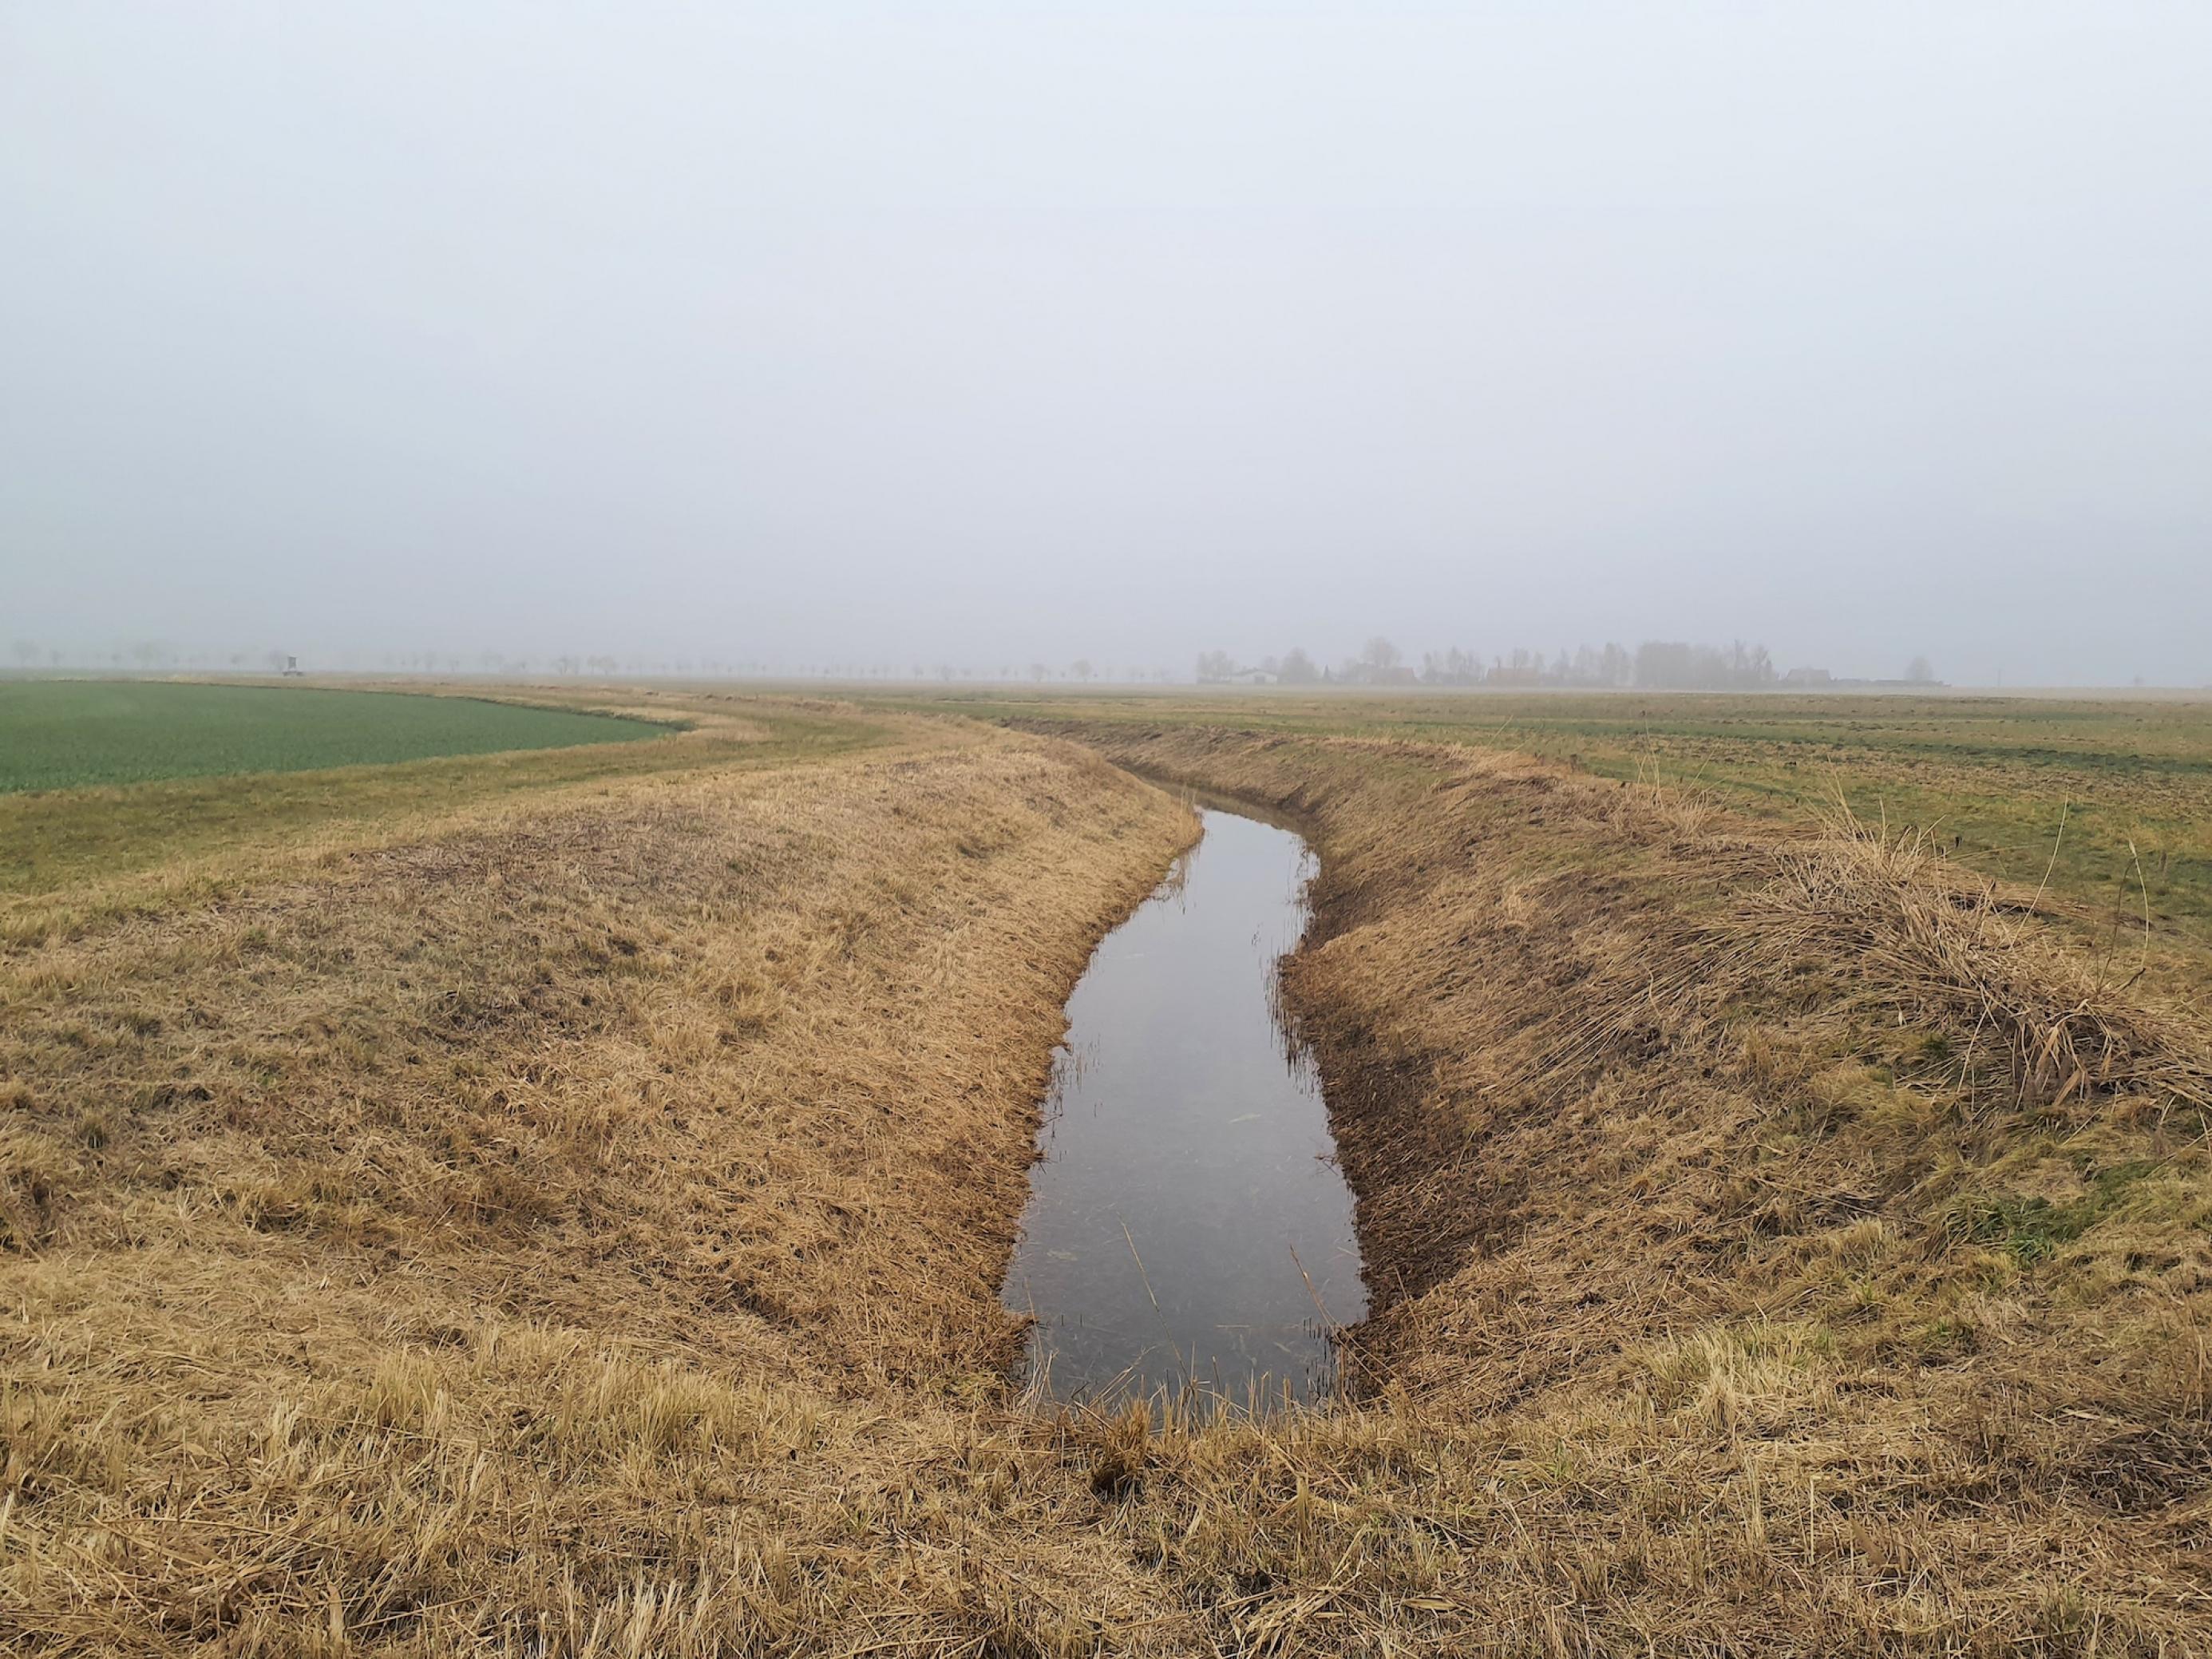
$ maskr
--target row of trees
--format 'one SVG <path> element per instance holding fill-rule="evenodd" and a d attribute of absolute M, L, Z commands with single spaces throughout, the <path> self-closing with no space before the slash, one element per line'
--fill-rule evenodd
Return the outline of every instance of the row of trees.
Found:
<path fill-rule="evenodd" d="M 282 651 L 184 650 L 159 641 L 143 641 L 95 648 L 74 650 L 20 637 L 11 642 L 10 653 L 16 665 L 27 669 L 45 665 L 54 668 L 127 667 L 149 672 L 180 668 L 207 669 L 283 669 L 287 658 Z"/>
<path fill-rule="evenodd" d="M 1018 683 L 1168 682 L 1170 672 L 1153 666 L 1102 665 L 1083 657 L 1066 663 L 977 665 L 866 662 L 831 660 L 796 663 L 688 656 L 673 658 L 564 653 L 538 657 L 487 650 L 477 653 L 425 650 L 355 653 L 307 665 L 315 668 L 450 674 L 469 672 L 506 677 L 543 675 L 612 678 L 623 676 L 914 680 Z M 165 642 L 145 641 L 89 649 L 69 649 L 19 637 L 11 645 L 12 659 L 19 668 L 130 668 L 143 672 L 282 670 L 289 659 L 283 651 L 211 650 L 179 647 Z"/>
<path fill-rule="evenodd" d="M 1220 650 L 1200 654 L 1196 675 L 1202 683 L 1261 678 L 1286 684 L 1423 684 L 1461 686 L 1624 688 L 1664 690 L 1753 690 L 1778 684 L 1782 678 L 1765 646 L 1737 641 L 1723 647 L 1674 641 L 1645 641 L 1632 652 L 1615 641 L 1551 654 L 1523 647 L 1488 657 L 1457 647 L 1425 653 L 1417 670 L 1392 641 L 1376 635 L 1358 653 L 1332 668 L 1318 667 L 1302 647 L 1244 666 Z M 1917 659 L 1909 678 L 1934 679 L 1924 659 Z"/>
<path fill-rule="evenodd" d="M 1225 651 L 1209 651 L 1199 654 L 1195 676 L 1201 684 L 1255 679 L 1290 684 L 1414 684 L 1419 678 L 1406 665 L 1403 653 L 1389 640 L 1377 636 L 1370 641 L 1359 656 L 1344 659 L 1333 670 L 1316 662 L 1303 647 L 1294 647 L 1282 657 L 1268 656 L 1252 665 L 1240 664 Z"/>
<path fill-rule="evenodd" d="M 1334 666 L 1322 665 L 1301 647 L 1247 665 L 1219 649 L 1200 653 L 1195 672 L 1200 683 L 1261 680 L 1293 685 L 1324 684 L 1739 690 L 1773 686 L 1783 679 L 1765 646 L 1736 641 L 1724 647 L 1678 641 L 1644 641 L 1632 652 L 1616 642 L 1547 654 L 1524 647 L 1488 657 L 1457 647 L 1425 653 L 1417 669 L 1393 641 L 1379 635 Z M 392 652 L 320 667 L 375 666 L 404 672 L 459 673 L 465 666 L 492 675 L 616 678 L 623 674 L 712 678 L 805 678 L 992 682 L 1166 682 L 1167 672 L 1143 666 L 1104 667 L 1082 657 L 1064 665 L 934 665 L 830 661 L 797 665 L 707 658 L 670 659 L 563 654 L 540 659 L 485 651 L 470 659 L 456 652 Z M 69 653 L 20 638 L 12 646 L 19 665 L 92 666 L 101 661 L 142 670 L 283 668 L 283 653 L 180 651 L 161 642 L 143 641 L 88 653 Z M 1915 657 L 1902 677 L 1906 684 L 1934 684 L 1936 676 L 1927 657 Z M 1801 683 L 1826 683 L 1825 672 L 1794 676 Z"/>

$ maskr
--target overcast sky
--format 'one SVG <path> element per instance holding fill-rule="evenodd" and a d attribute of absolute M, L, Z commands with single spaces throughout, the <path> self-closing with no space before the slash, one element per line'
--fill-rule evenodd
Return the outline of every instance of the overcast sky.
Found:
<path fill-rule="evenodd" d="M 315 658 L 402 650 L 699 654 L 781 662 L 1155 663 L 1183 670 L 1199 648 L 1345 654 L 1379 631 L 1411 651 L 1671 637 L 1765 640 L 1783 662 L 1884 675 L 1923 651 L 1954 682 L 2212 682 L 2212 4 L 2001 3 L 1011 6 L 52 3 L 0 1 L 0 640 L 283 647 Z"/>

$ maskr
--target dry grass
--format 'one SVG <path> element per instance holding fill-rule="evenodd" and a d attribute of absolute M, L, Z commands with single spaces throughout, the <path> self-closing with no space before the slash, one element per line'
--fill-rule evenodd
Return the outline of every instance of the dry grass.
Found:
<path fill-rule="evenodd" d="M 714 768 L 550 798 L 489 796 L 456 817 L 337 848 L 318 842 L 213 902 L 113 907 L 0 963 L 7 1296 L 6 1513 L 0 1620 L 14 1646 L 149 1650 L 207 1641 L 243 1650 L 485 1645 L 571 1651 L 749 1649 L 870 1624 L 957 1648 L 1020 1598 L 961 1559 L 975 1516 L 1035 1507 L 981 1428 L 1018 1332 L 997 1298 L 1062 1002 L 1098 933 L 1140 897 L 1191 831 L 1187 813 L 1076 750 L 905 722 L 894 742 L 855 758 L 750 774 Z M 1070 1554 L 1059 1576 L 1110 1603 L 1115 1575 Z"/>
<path fill-rule="evenodd" d="M 1306 814 L 1324 854 L 1318 937 L 1291 968 L 1290 994 L 1320 1052 L 1379 1304 L 1364 1339 L 1375 1395 L 1362 1410 L 1272 1437 L 1310 1490 L 1348 1504 L 1269 1606 L 1333 1583 L 1336 1621 L 1275 1639 L 1285 1649 L 1738 1651 L 2207 1651 L 2212 1613 L 2204 1563 L 2212 1463 L 2205 1331 L 2212 1309 L 2212 1212 L 2203 1118 L 2212 1055 L 2201 1011 L 2163 1006 L 2023 916 L 2024 902 L 1850 821 L 1778 836 L 1678 796 L 1451 746 L 1162 728 L 1088 730 L 1117 759 Z M 1377 1502 L 1365 1439 L 1389 1445 L 1389 1499 Z M 1399 1583 L 1391 1560 L 1419 1542 L 1425 1589 Z"/>
<path fill-rule="evenodd" d="M 24 1651 L 945 1654 L 2199 1653 L 2212 1651 L 2207 1327 L 2212 1297 L 2202 1009 L 2165 1007 L 1917 847 L 1852 828 L 1781 836 L 1674 795 L 1454 745 L 1118 726 L 1080 732 L 1115 758 L 1298 814 L 1324 854 L 1317 927 L 1285 987 L 1323 1066 L 1375 1282 L 1358 1403 L 1264 1425 L 1024 1416 L 998 1370 L 1014 1333 L 996 1300 L 1060 1004 L 1093 938 L 1144 891 L 1189 830 L 1172 803 L 1062 744 L 883 716 L 870 750 L 563 786 L 317 837 L 218 888 L 157 871 L 142 902 L 108 889 L 0 956 L 8 1180 L 0 1627 Z"/>
<path fill-rule="evenodd" d="M 2212 969 L 2212 696 L 2142 693 L 2100 698 L 2014 696 L 1552 692 L 1315 690 L 1015 690 L 1001 688 L 908 698 L 913 705 L 962 708 L 985 718 L 1075 719 L 1096 726 L 1236 727 L 1264 735 L 1382 737 L 1546 758 L 1569 771 L 1696 793 L 1786 831 L 1825 811 L 1838 789 L 1871 822 L 1917 825 L 1951 860 L 2000 879 L 2043 886 L 2045 903 L 2094 950 L 2136 942 L 2146 902 L 2154 918 L 2154 958 Z"/>
<path fill-rule="evenodd" d="M 1782 871 L 1747 934 L 1772 958 L 1818 954 L 1860 960 L 1895 1001 L 1894 1012 L 1969 1034 L 1958 1065 L 1962 1083 L 1976 1083 L 1978 1049 L 1993 1048 L 2005 1072 L 1993 1095 L 2001 1103 L 2063 1105 L 2074 1096 L 2145 1094 L 2166 1105 L 2212 1112 L 2212 1075 L 2203 1022 L 2133 994 L 2142 975 L 2124 957 L 2086 956 L 2033 924 L 2034 899 L 2023 904 L 1986 878 L 1971 877 L 1943 860 L 1923 833 L 1890 834 L 1865 823 L 1838 802 L 1819 839 L 1781 852 Z"/>

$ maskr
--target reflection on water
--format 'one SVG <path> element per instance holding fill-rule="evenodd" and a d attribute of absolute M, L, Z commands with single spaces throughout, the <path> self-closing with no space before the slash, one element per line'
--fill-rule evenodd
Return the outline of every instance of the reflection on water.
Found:
<path fill-rule="evenodd" d="M 1302 933 L 1310 854 L 1296 834 L 1229 811 L 1205 811 L 1203 839 L 1159 890 L 1099 947 L 1067 1006 L 1072 1027 L 1058 1065 L 1023 1231 L 1005 1293 L 1010 1308 L 1036 1316 L 1028 1355 L 1035 1380 L 1060 1399 L 1103 1400 L 1132 1392 L 1241 1406 L 1325 1395 L 1334 1376 L 1331 1329 L 1364 1316 L 1350 1194 L 1339 1171 L 1318 1079 L 1277 1014 L 1276 963 Z"/>

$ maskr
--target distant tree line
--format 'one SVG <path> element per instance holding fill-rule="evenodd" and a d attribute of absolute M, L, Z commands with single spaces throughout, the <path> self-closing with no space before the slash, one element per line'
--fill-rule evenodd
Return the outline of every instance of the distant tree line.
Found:
<path fill-rule="evenodd" d="M 1739 641 L 1723 647 L 1668 641 L 1644 641 L 1632 652 L 1617 642 L 1547 654 L 1524 647 L 1488 657 L 1459 647 L 1425 653 L 1417 670 L 1392 641 L 1376 635 L 1357 654 L 1331 667 L 1319 667 L 1302 647 L 1246 665 L 1218 649 L 1199 655 L 1196 677 L 1202 684 L 1251 681 L 1291 684 L 1320 684 L 1705 690 L 1755 689 L 1779 684 L 1784 680 L 1765 646 Z M 1915 659 L 1913 678 L 1933 680 L 1924 659 Z"/>
<path fill-rule="evenodd" d="M 1459 647 L 1425 652 L 1417 668 L 1391 640 L 1376 635 L 1355 654 L 1326 666 L 1300 646 L 1249 665 L 1218 649 L 1199 653 L 1195 676 L 1200 683 L 1680 690 L 1745 690 L 1786 684 L 1807 686 L 1936 684 L 1929 658 L 1914 656 L 1899 680 L 1844 680 L 1817 669 L 1779 672 L 1765 645 L 1735 642 L 1723 647 L 1653 640 L 1630 650 L 1618 642 L 1547 653 L 1526 647 L 1489 656 Z M 1066 663 L 900 665 L 848 659 L 799 662 L 711 657 L 558 653 L 543 657 L 428 649 L 347 653 L 332 661 L 301 661 L 308 671 L 380 667 L 387 672 L 437 674 L 478 673 L 495 677 L 775 678 L 1007 683 L 1167 683 L 1169 671 L 1139 665 L 1106 665 L 1080 657 Z M 185 647 L 149 639 L 72 650 L 18 636 L 9 650 L 18 669 L 106 666 L 143 672 L 222 670 L 276 672 L 289 665 L 283 650 Z"/>
<path fill-rule="evenodd" d="M 1171 672 L 1150 665 L 1099 663 L 1081 656 L 1064 664 L 902 664 L 842 659 L 794 661 L 685 655 L 674 657 L 566 653 L 536 657 L 489 649 L 472 653 L 441 649 L 401 651 L 369 649 L 301 659 L 310 672 L 378 670 L 396 673 L 529 678 L 819 678 L 842 681 L 898 680 L 985 683 L 1170 683 Z M 186 647 L 150 640 L 66 647 L 19 636 L 8 644 L 9 657 L 18 670 L 108 668 L 149 673 L 192 672 L 278 672 L 292 660 L 283 650 Z"/>

